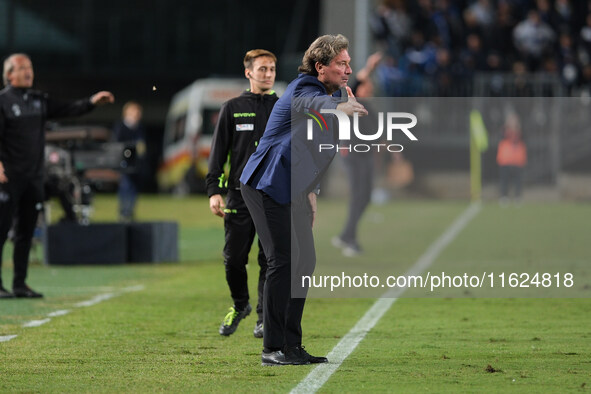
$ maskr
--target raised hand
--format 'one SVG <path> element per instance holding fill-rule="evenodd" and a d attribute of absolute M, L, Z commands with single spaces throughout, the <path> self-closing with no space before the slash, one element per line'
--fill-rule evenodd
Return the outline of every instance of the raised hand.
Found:
<path fill-rule="evenodd" d="M 100 106 L 106 104 L 110 104 L 114 102 L 114 96 L 111 92 L 107 91 L 100 91 L 93 95 L 90 100 L 93 105 Z"/>
<path fill-rule="evenodd" d="M 368 113 L 364 106 L 357 101 L 350 87 L 347 86 L 346 88 L 348 96 L 348 101 L 344 102 L 337 105 L 337 110 L 343 112 L 349 116 L 353 116 L 354 113 L 358 113 L 360 117 L 361 116 L 366 116 Z"/>

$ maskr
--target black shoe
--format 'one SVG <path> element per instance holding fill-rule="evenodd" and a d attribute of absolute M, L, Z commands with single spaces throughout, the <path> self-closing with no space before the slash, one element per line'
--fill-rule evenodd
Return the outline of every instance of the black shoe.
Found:
<path fill-rule="evenodd" d="M 293 347 L 288 347 L 285 349 L 286 359 L 289 360 L 293 358 L 296 359 L 305 360 L 309 363 L 325 363 L 329 360 L 325 357 L 321 357 L 313 356 L 308 353 L 303 346 L 295 346 Z"/>
<path fill-rule="evenodd" d="M 252 307 L 248 304 L 244 310 L 236 310 L 235 306 L 231 307 L 229 313 L 225 317 L 219 329 L 220 335 L 227 336 L 233 334 L 236 330 L 240 321 L 251 313 Z"/>
<path fill-rule="evenodd" d="M 253 331 L 253 334 L 255 338 L 263 338 L 263 323 L 261 322 L 257 322 Z"/>
<path fill-rule="evenodd" d="M 280 350 L 271 352 L 268 353 L 263 351 L 261 356 L 262 362 L 261 366 L 269 366 L 292 365 L 305 365 L 310 363 L 309 360 L 304 359 L 295 354 L 290 354 L 289 356 Z"/>
<path fill-rule="evenodd" d="M 8 299 L 15 298 L 14 294 L 5 289 L 4 287 L 0 286 L 0 299 Z"/>
<path fill-rule="evenodd" d="M 22 286 L 13 288 L 13 292 L 15 297 L 20 298 L 42 298 L 43 294 L 36 292 L 26 285 Z"/>
<path fill-rule="evenodd" d="M 261 361 L 262 359 L 262 366 L 273 366 L 284 365 L 288 365 L 290 364 L 286 361 L 284 353 L 280 350 L 272 352 L 262 352 Z"/>

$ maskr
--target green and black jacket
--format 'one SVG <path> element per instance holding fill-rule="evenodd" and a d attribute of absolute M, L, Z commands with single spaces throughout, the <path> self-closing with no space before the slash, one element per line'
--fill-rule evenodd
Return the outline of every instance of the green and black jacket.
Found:
<path fill-rule="evenodd" d="M 268 94 L 255 94 L 245 90 L 240 96 L 225 102 L 220 110 L 219 119 L 214 133 L 209 162 L 209 171 L 206 178 L 208 196 L 223 194 L 229 189 L 239 189 L 240 185 L 239 179 L 243 169 L 251 154 L 255 151 L 259 140 L 263 134 L 269 117 L 275 103 L 278 99 L 277 95 L 272 91 Z M 229 162 L 229 171 L 225 171 L 225 164 Z"/>

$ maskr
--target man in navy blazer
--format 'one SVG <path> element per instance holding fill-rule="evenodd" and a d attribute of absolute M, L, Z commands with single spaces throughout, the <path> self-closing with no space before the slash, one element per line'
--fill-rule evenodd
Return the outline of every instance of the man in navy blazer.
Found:
<path fill-rule="evenodd" d="M 327 362 L 327 358 L 311 356 L 302 346 L 301 322 L 307 289 L 302 289 L 297 278 L 303 275 L 311 275 L 315 266 L 315 255 L 312 228 L 316 212 L 316 198 L 320 181 L 336 152 L 319 152 L 318 143 L 337 144 L 336 127 L 329 127 L 325 130 L 315 133 L 312 141 L 305 138 L 305 121 L 291 122 L 305 116 L 306 111 L 326 109 L 336 109 L 350 116 L 356 112 L 363 116 L 367 114 L 365 108 L 355 100 L 350 89 L 346 85 L 352 72 L 348 50 L 348 40 L 340 34 L 320 36 L 310 45 L 303 58 L 298 77 L 290 83 L 285 92 L 275 105 L 257 149 L 247 163 L 240 177 L 242 194 L 252 217 L 267 258 L 268 266 L 263 305 L 264 348 L 262 355 L 262 365 L 297 365 Z M 347 88 L 347 98 L 338 97 L 341 88 Z"/>

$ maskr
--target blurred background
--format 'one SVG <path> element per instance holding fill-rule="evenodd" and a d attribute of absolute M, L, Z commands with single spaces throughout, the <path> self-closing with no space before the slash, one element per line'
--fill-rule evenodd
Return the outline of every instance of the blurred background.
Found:
<path fill-rule="evenodd" d="M 578 0 L 288 0 L 279 2 L 270 0 L 200 2 L 185 0 L 0 0 L 0 54 L 3 58 L 14 51 L 30 54 L 36 71 L 35 87 L 58 97 L 83 97 L 98 90 L 112 90 L 117 104 L 96 110 L 85 117 L 62 122 L 51 129 L 71 125 L 101 126 L 110 130 L 121 117 L 121 106 L 130 99 L 143 105 L 143 123 L 146 129 L 147 163 L 143 168 L 142 192 L 176 191 L 180 193 L 197 192 L 209 150 L 195 147 L 209 142 L 205 135 L 213 131 L 216 107 L 229 93 L 201 88 L 198 93 L 212 99 L 211 105 L 188 103 L 197 106 L 194 120 L 187 109 L 180 115 L 173 110 L 176 95 L 197 80 L 243 79 L 242 55 L 251 48 L 266 48 L 278 55 L 278 82 L 294 79 L 304 50 L 321 33 L 342 33 L 350 39 L 353 71 L 363 69 L 369 56 L 379 50 L 383 56 L 371 76 L 376 97 L 560 97 L 580 103 L 583 111 L 588 107 L 591 84 L 591 2 Z M 524 174 L 525 190 L 542 190 L 530 198 L 590 199 L 591 193 L 588 186 L 591 152 L 591 131 L 584 125 L 576 130 L 560 128 L 563 119 L 553 119 L 553 127 L 523 130 L 523 139 L 533 153 Z M 414 168 L 413 178 L 395 193 L 438 198 L 464 198 L 470 196 L 469 123 L 460 129 L 443 128 L 438 138 L 425 143 L 421 150 L 404 152 Z M 488 126 L 488 149 L 482 153 L 483 197 L 498 198 L 496 148 L 503 135 L 502 125 Z M 170 159 L 166 148 L 182 139 L 191 158 L 183 169 L 198 179 L 195 185 L 184 176 L 164 186 L 158 174 Z M 546 171 L 532 170 L 551 162 Z"/>

